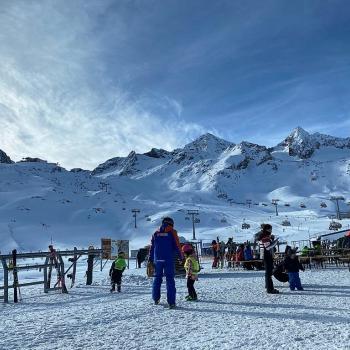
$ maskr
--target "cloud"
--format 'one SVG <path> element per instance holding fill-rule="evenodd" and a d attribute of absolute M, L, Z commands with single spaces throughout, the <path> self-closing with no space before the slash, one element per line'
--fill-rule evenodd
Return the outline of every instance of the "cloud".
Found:
<path fill-rule="evenodd" d="M 338 1 L 339 7 L 326 3 L 321 6 L 285 1 L 266 1 L 263 7 L 259 1 L 235 1 L 203 2 L 155 1 L 76 0 L 72 1 L 2 0 L 0 12 L 0 148 L 16 159 L 26 156 L 36 156 L 60 163 L 67 167 L 81 167 L 92 168 L 108 158 L 126 154 L 133 150 L 144 152 L 153 147 L 173 149 L 208 131 L 237 143 L 243 139 L 271 146 L 280 141 L 297 125 L 313 131 L 332 132 L 339 136 L 345 136 L 347 127 L 336 127 L 349 118 L 350 108 L 348 82 L 350 52 L 347 33 L 349 25 L 346 2 Z M 316 16 L 317 10 L 326 16 Z"/>
<path fill-rule="evenodd" d="M 104 60 L 106 52 L 104 46 L 109 43 L 102 40 L 96 31 L 96 26 L 102 25 L 98 18 L 107 12 L 111 2 L 91 2 L 89 6 L 83 1 L 66 2 L 48 1 L 43 2 L 27 1 L 18 1 L 14 3 L 8 1 L 0 13 L 0 50 L 2 64 L 0 68 L 0 148 L 4 149 L 10 156 L 16 159 L 26 156 L 36 156 L 59 163 L 69 168 L 74 167 L 92 168 L 108 158 L 126 154 L 133 150 L 143 153 L 152 147 L 175 148 L 206 130 L 196 123 L 186 122 L 181 118 L 182 108 L 181 103 L 170 97 L 148 93 L 138 96 L 132 95 L 115 81 L 108 79 L 108 67 Z M 122 40 L 124 33 L 123 25 L 116 17 L 112 28 L 106 28 L 105 32 L 113 32 L 113 36 Z"/>

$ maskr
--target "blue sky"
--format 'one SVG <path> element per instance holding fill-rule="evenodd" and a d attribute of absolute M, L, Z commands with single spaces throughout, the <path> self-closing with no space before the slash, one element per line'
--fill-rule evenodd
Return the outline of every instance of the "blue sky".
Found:
<path fill-rule="evenodd" d="M 38 156 L 61 164 L 69 168 L 77 166 L 91 168 L 111 157 L 128 154 L 132 149 L 142 153 L 153 147 L 172 149 L 183 145 L 205 132 L 211 132 L 230 141 L 237 142 L 245 140 L 271 146 L 279 142 L 295 127 L 300 125 L 310 132 L 320 132 L 343 137 L 350 136 L 350 3 L 346 0 L 293 1 L 285 0 L 246 1 L 124 0 L 57 1 L 43 0 L 1 0 L 0 17 L 0 148 L 16 159 L 26 156 Z"/>

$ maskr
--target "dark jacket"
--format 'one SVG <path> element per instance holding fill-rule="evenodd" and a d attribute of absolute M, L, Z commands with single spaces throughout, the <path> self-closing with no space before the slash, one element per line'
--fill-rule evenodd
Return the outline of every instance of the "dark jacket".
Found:
<path fill-rule="evenodd" d="M 304 268 L 302 265 L 299 261 L 298 257 L 296 255 L 293 259 L 291 256 L 287 256 L 284 260 L 284 267 L 287 273 L 288 272 L 299 272 L 299 270 L 303 270 L 304 272 Z"/>

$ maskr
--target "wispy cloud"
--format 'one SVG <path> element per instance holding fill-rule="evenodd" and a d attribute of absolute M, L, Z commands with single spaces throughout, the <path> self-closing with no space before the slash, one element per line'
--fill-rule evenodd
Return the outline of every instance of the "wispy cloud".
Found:
<path fill-rule="evenodd" d="M 17 159 L 28 155 L 42 157 L 69 167 L 79 166 L 91 168 L 110 157 L 118 155 L 125 155 L 132 150 L 143 152 L 152 147 L 174 148 L 206 130 L 195 123 L 181 120 L 182 104 L 170 97 L 148 94 L 140 96 L 131 96 L 128 91 L 118 86 L 118 81 L 109 81 L 106 66 L 102 58 L 105 53 L 104 46 L 108 42 L 103 42 L 95 32 L 95 26 L 102 24 L 96 20 L 96 7 L 101 15 L 108 10 L 109 2 L 105 0 L 91 9 L 84 1 L 68 2 L 45 1 L 47 2 L 16 1 L 7 3 L 0 13 L 1 52 L 0 85 L 0 111 L 1 125 L 0 132 L 1 148 Z M 95 17 L 90 18 L 91 11 Z"/>
<path fill-rule="evenodd" d="M 201 1 L 148 1 L 80 0 L 72 1 L 2 0 L 0 11 L 0 147 L 16 159 L 29 155 L 43 157 L 69 167 L 78 166 L 91 168 L 108 158 L 126 154 L 132 150 L 143 152 L 152 147 L 175 148 L 209 130 L 236 143 L 243 139 L 268 145 L 276 144 L 298 124 L 312 131 L 333 133 L 337 136 L 347 136 L 347 121 L 350 115 L 349 68 L 350 50 L 348 38 L 350 7 L 345 0 L 334 0 L 337 5 L 327 2 L 292 2 L 288 0 L 274 1 L 207 1 L 205 7 Z"/>

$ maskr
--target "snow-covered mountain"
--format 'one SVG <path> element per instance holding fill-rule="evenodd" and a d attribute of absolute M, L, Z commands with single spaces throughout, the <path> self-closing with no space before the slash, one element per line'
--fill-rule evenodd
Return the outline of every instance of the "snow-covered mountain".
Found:
<path fill-rule="evenodd" d="M 329 199 L 331 195 L 342 194 L 347 200 L 341 203 L 343 212 L 348 209 L 344 203 L 349 200 L 350 176 L 350 138 L 343 139 L 317 133 L 310 134 L 301 128 L 296 128 L 284 141 L 271 148 L 243 141 L 237 144 L 223 140 L 211 134 L 206 134 L 181 148 L 170 151 L 155 149 L 143 154 L 138 154 L 133 151 L 126 157 L 117 157 L 107 160 L 92 171 L 77 169 L 68 170 L 36 158 L 27 158 L 15 164 L 4 152 L 0 153 L 0 250 L 8 250 L 14 247 L 21 249 L 44 248 L 51 239 L 60 246 L 98 244 L 101 237 L 131 238 L 139 244 L 146 242 L 162 216 L 171 215 L 175 218 L 178 230 L 188 236 L 191 229 L 185 210 L 197 207 L 201 213 L 201 221 L 197 231 L 203 237 L 214 237 L 218 234 L 227 237 L 233 235 L 240 239 L 249 239 L 262 221 L 271 220 L 286 238 L 304 235 L 297 217 L 304 216 L 318 219 L 306 229 L 311 232 L 327 230 L 329 221 L 326 216 L 334 212 L 333 204 Z M 281 205 L 281 215 L 296 218 L 291 228 L 281 228 L 281 219 L 272 217 L 274 207 L 261 204 L 270 202 L 272 198 L 279 198 Z M 139 229 L 133 228 L 132 208 L 140 208 Z M 243 220 L 251 224 L 251 230 L 244 231 L 240 228 Z M 252 207 L 242 206 L 248 199 L 253 201 Z M 320 201 L 327 202 L 327 208 L 320 209 Z M 305 202 L 307 208 L 301 211 L 300 202 Z"/>

